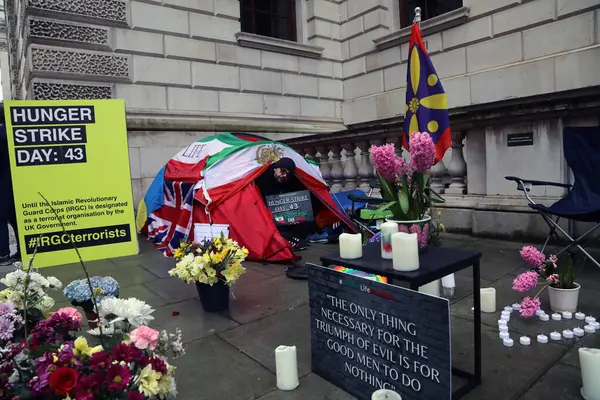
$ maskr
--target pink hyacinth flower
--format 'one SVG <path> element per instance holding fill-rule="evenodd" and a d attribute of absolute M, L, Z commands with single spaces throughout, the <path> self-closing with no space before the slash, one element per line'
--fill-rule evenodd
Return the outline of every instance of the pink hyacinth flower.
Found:
<path fill-rule="evenodd" d="M 373 146 L 371 151 L 373 163 L 378 174 L 388 180 L 392 181 L 396 178 L 400 168 L 400 164 L 395 152 L 395 147 L 393 143 L 380 146 Z"/>
<path fill-rule="evenodd" d="M 427 173 L 435 163 L 436 155 L 435 146 L 430 135 L 426 132 L 421 133 L 415 132 L 410 135 L 409 145 L 411 157 L 410 168 L 416 172 Z"/>
<path fill-rule="evenodd" d="M 525 297 L 521 303 L 520 315 L 526 318 L 529 318 L 535 316 L 536 312 L 540 307 L 541 303 L 539 298 L 532 299 L 529 297 Z"/>
<path fill-rule="evenodd" d="M 520 254 L 524 261 L 525 261 L 531 265 L 538 267 L 543 264 L 546 259 L 545 255 L 538 250 L 532 246 L 524 246 L 520 252 Z"/>
<path fill-rule="evenodd" d="M 558 274 L 553 274 L 549 276 L 548 275 L 547 279 L 546 279 L 549 284 L 554 285 L 559 283 L 560 282 L 560 278 Z"/>
<path fill-rule="evenodd" d="M 513 282 L 513 290 L 523 293 L 528 291 L 534 288 L 538 285 L 538 275 L 535 271 L 530 271 L 518 275 Z"/>
<path fill-rule="evenodd" d="M 153 329 L 143 325 L 141 325 L 130 333 L 130 338 L 131 342 L 135 345 L 135 347 L 142 350 L 147 349 L 154 350 L 158 344 L 159 336 L 159 332 Z"/>

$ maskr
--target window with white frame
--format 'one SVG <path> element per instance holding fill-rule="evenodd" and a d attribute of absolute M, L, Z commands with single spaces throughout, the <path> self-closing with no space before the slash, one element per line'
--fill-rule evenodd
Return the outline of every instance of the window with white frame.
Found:
<path fill-rule="evenodd" d="M 415 8 L 420 7 L 421 9 L 421 16 L 422 20 L 429 19 L 441 15 L 459 8 L 463 7 L 463 3 L 462 0 L 399 0 L 400 14 L 400 27 L 403 28 L 411 25 L 415 15 Z"/>

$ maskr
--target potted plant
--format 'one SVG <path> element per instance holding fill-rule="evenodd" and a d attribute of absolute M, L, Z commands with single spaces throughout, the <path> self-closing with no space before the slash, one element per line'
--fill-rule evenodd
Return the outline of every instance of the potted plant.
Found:
<path fill-rule="evenodd" d="M 246 248 L 241 247 L 234 241 L 222 235 L 219 237 L 201 242 L 182 242 L 180 246 L 175 252 L 174 256 L 178 262 L 175 268 L 169 271 L 169 275 L 178 277 L 188 283 L 195 283 L 204 310 L 208 312 L 217 312 L 225 310 L 229 307 L 229 287 L 234 284 L 245 271 L 241 263 L 246 259 L 248 252 Z"/>
<path fill-rule="evenodd" d="M 573 312 L 577 310 L 580 285 L 575 282 L 574 266 L 571 254 L 567 253 L 560 258 L 554 255 L 547 257 L 533 246 L 524 246 L 520 252 L 521 257 L 529 264 L 533 266 L 532 270 L 518 275 L 513 282 L 513 290 L 523 293 L 527 292 L 541 285 L 541 287 L 533 297 L 525 297 L 521 304 L 521 315 L 525 317 L 534 316 L 541 303 L 539 296 L 547 287 L 549 296 L 550 308 L 556 312 Z"/>
<path fill-rule="evenodd" d="M 98 314 L 94 307 L 92 296 L 94 296 L 98 304 L 106 298 L 118 297 L 120 288 L 117 281 L 110 276 L 106 277 L 95 276 L 90 278 L 89 283 L 86 278 L 73 281 L 66 286 L 63 291 L 65 296 L 73 306 L 82 308 L 85 312 L 89 327 L 93 329 L 97 326 L 98 320 Z M 93 290 L 93 293 L 90 289 L 90 283 Z"/>
<path fill-rule="evenodd" d="M 427 213 L 432 203 L 441 203 L 445 200 L 431 189 L 429 183 L 430 171 L 435 163 L 436 156 L 435 147 L 430 136 L 427 132 L 421 133 L 415 132 L 410 135 L 409 146 L 411 159 L 409 163 L 396 155 L 394 143 L 372 147 L 372 159 L 380 181 L 382 197 L 387 201 L 379 210 L 389 209 L 393 215 L 393 221 L 398 223 L 400 232 L 417 233 L 420 252 L 428 248 L 431 217 Z"/>

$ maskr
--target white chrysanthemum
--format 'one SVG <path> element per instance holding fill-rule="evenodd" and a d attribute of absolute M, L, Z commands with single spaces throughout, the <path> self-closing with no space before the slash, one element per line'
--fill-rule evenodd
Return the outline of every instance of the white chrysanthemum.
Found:
<path fill-rule="evenodd" d="M 15 287 L 20 283 L 22 283 L 27 273 L 22 270 L 18 269 L 14 271 L 7 274 L 4 278 L 0 279 L 0 282 L 7 286 L 8 287 Z"/>
<path fill-rule="evenodd" d="M 105 336 L 111 336 L 115 334 L 115 332 L 114 325 L 103 325 L 102 328 L 102 334 Z M 98 327 L 87 331 L 89 332 L 87 333 L 93 336 L 100 336 L 100 328 Z"/>
<path fill-rule="evenodd" d="M 142 325 L 146 325 L 155 318 L 151 315 L 155 310 L 144 302 L 135 298 L 123 299 L 113 298 L 103 299 L 99 307 L 100 315 L 102 317 L 106 317 L 110 315 L 113 315 L 117 318 L 111 319 L 111 323 L 126 321 L 136 327 Z"/>
<path fill-rule="evenodd" d="M 62 282 L 55 277 L 51 276 L 53 277 L 48 277 L 47 279 L 51 288 L 56 289 L 61 289 L 62 287 Z"/>
<path fill-rule="evenodd" d="M 45 314 L 51 310 L 55 304 L 55 303 L 54 299 L 48 296 L 43 296 L 42 299 L 34 306 L 37 308 Z"/>

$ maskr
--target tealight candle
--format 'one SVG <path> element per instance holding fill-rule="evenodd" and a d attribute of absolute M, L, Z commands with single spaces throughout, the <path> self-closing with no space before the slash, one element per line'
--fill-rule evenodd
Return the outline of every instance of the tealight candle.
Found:
<path fill-rule="evenodd" d="M 297 361 L 296 346 L 278 346 L 275 350 L 276 374 L 277 388 L 284 391 L 294 390 L 299 385 Z"/>
<path fill-rule="evenodd" d="M 591 316 L 587 316 L 585 319 L 585 322 L 588 324 L 590 324 L 597 321 L 596 320 L 595 318 Z"/>
<path fill-rule="evenodd" d="M 418 251 L 419 251 L 417 235 L 416 233 L 410 234 L 399 232 L 392 235 L 393 266 L 393 269 L 399 271 L 414 271 L 419 269 L 419 256 Z"/>
<path fill-rule="evenodd" d="M 572 319 L 572 313 L 567 311 L 563 312 L 562 313 L 562 318 L 567 319 Z"/>
<path fill-rule="evenodd" d="M 362 257 L 362 234 L 352 234 L 344 233 L 339 236 L 339 244 L 340 258 L 350 260 L 354 259 L 358 259 Z"/>
<path fill-rule="evenodd" d="M 509 333 L 507 332 L 500 332 L 499 335 L 500 339 L 505 339 L 509 338 Z"/>
<path fill-rule="evenodd" d="M 573 329 L 573 334 L 578 337 L 581 337 L 585 335 L 585 330 L 578 327 L 577 327 Z"/>
<path fill-rule="evenodd" d="M 514 343 L 513 339 L 509 338 L 505 338 L 504 340 L 503 338 L 503 345 L 506 347 L 513 347 Z"/>
<path fill-rule="evenodd" d="M 502 332 L 508 332 L 508 326 L 506 325 L 502 325 L 500 326 L 499 327 L 499 331 Z"/>
<path fill-rule="evenodd" d="M 557 341 L 561 339 L 561 334 L 555 331 L 550 334 L 550 338 L 553 340 Z"/>
<path fill-rule="evenodd" d="M 384 259 L 393 259 L 392 242 L 391 238 L 393 234 L 398 232 L 398 223 L 389 221 L 381 224 L 380 230 L 381 234 L 381 257 Z"/>
<path fill-rule="evenodd" d="M 501 326 L 505 326 L 507 325 L 507 321 L 502 319 L 498 320 L 498 325 Z"/>
<path fill-rule="evenodd" d="M 511 321 L 510 320 L 510 316 L 508 316 L 502 315 L 501 318 L 501 320 L 503 320 L 507 322 Z"/>
<path fill-rule="evenodd" d="M 545 322 L 549 321 L 550 318 L 548 314 L 542 314 L 544 315 L 540 315 L 539 318 L 540 320 Z"/>
<path fill-rule="evenodd" d="M 564 338 L 568 339 L 572 339 L 574 335 L 573 331 L 566 329 L 568 330 L 563 330 L 562 335 Z"/>
<path fill-rule="evenodd" d="M 556 313 L 552 314 L 552 320 L 556 321 L 560 321 L 562 318 L 560 314 Z"/>
<path fill-rule="evenodd" d="M 511 313 L 511 312 L 506 311 L 502 311 L 501 313 L 501 317 L 502 316 L 510 317 Z"/>
<path fill-rule="evenodd" d="M 597 330 L 600 329 L 600 323 L 596 321 L 593 321 L 595 322 L 588 324 L 592 326 Z"/>
<path fill-rule="evenodd" d="M 536 316 L 538 316 L 538 317 L 542 315 L 546 314 L 544 310 L 540 309 L 539 309 L 537 310 L 536 311 Z"/>
<path fill-rule="evenodd" d="M 512 306 L 513 310 L 518 311 L 519 311 L 521 307 L 520 304 L 516 303 L 515 302 Z"/>
<path fill-rule="evenodd" d="M 592 325 L 586 325 L 584 328 L 585 332 L 589 334 L 592 334 L 596 332 L 596 328 Z"/>
<path fill-rule="evenodd" d="M 537 334 L 537 342 L 543 344 L 549 343 L 548 342 L 548 338 L 547 336 L 543 334 L 539 334 L 538 336 Z"/>
<path fill-rule="evenodd" d="M 526 336 L 522 336 L 521 338 L 520 336 L 520 344 L 525 346 L 529 346 L 531 343 L 531 342 L 530 338 Z"/>
<path fill-rule="evenodd" d="M 578 320 L 585 320 L 586 316 L 584 313 L 578 312 L 575 314 L 575 318 Z"/>
<path fill-rule="evenodd" d="M 512 307 L 508 306 L 505 306 L 503 311 L 505 311 L 509 313 L 512 313 L 513 310 Z"/>

